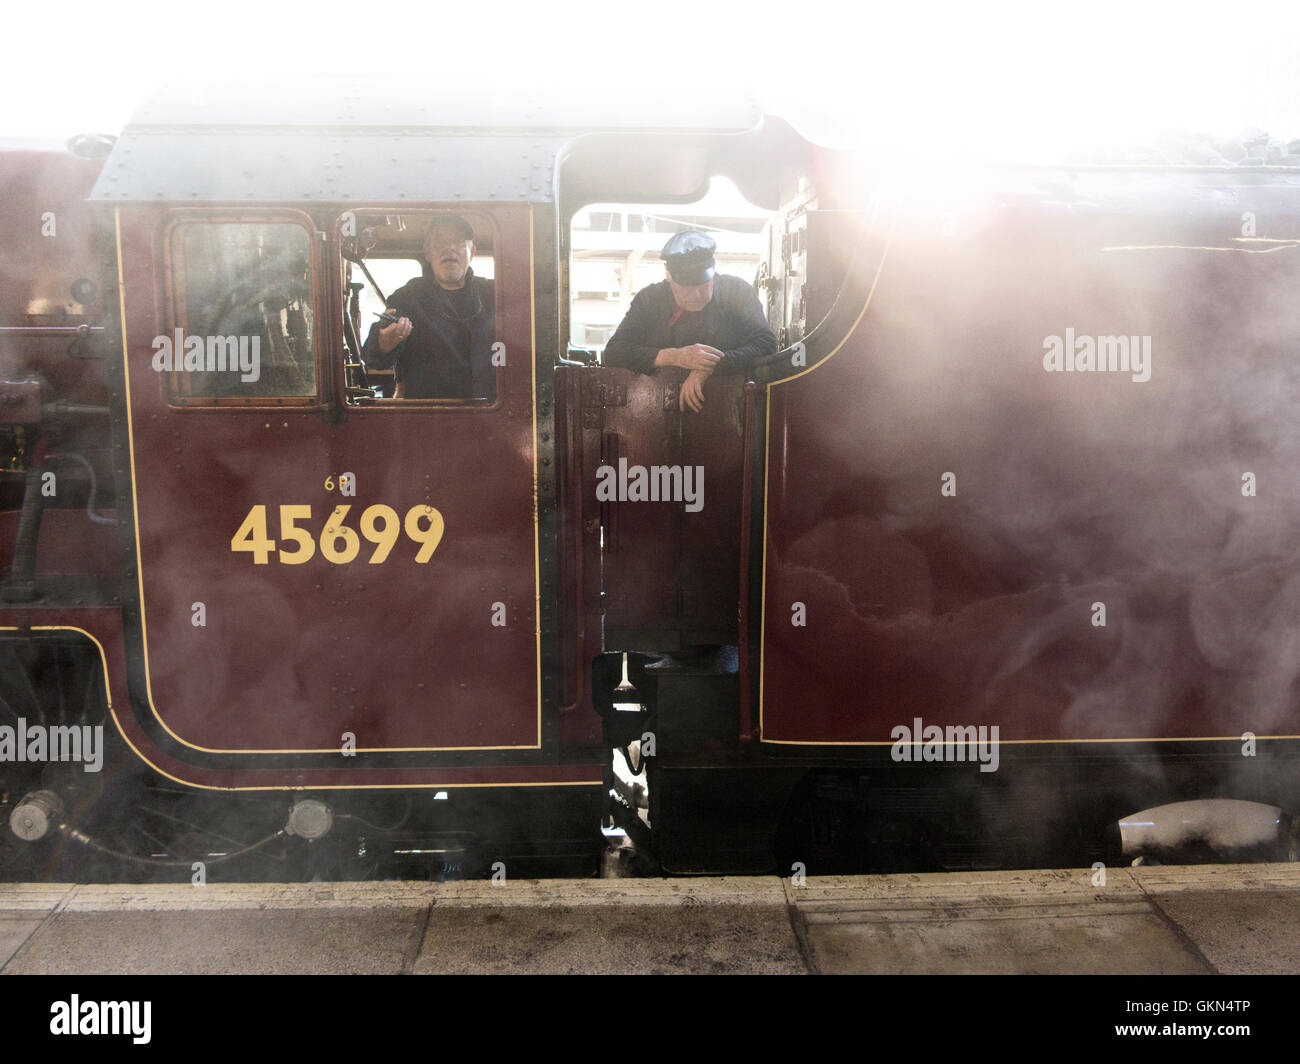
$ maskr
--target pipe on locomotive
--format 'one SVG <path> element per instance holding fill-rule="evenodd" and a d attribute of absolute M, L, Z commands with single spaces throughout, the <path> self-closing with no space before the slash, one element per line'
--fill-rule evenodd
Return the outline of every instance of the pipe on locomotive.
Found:
<path fill-rule="evenodd" d="M 78 462 L 86 469 L 90 483 L 90 491 L 86 506 L 86 513 L 89 520 L 93 523 L 107 525 L 114 525 L 118 523 L 116 518 L 106 517 L 95 513 L 95 501 L 97 490 L 97 479 L 93 465 L 81 454 L 73 452 L 47 453 L 45 461 L 56 460 L 74 460 Z"/>
<path fill-rule="evenodd" d="M 38 790 L 27 795 L 16 805 L 10 816 L 10 826 L 15 835 L 24 841 L 33 842 L 45 837 L 51 828 L 67 838 L 100 853 L 124 861 L 163 867 L 193 867 L 193 860 L 134 855 L 123 852 L 99 842 L 63 819 L 64 805 L 56 793 L 49 790 Z M 204 864 L 223 863 L 246 855 L 289 833 L 287 826 L 260 840 L 233 852 L 203 858 Z"/>

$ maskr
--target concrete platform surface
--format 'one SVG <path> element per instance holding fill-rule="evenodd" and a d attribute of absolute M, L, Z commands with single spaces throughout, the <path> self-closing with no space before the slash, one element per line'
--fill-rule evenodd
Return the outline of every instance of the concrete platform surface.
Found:
<path fill-rule="evenodd" d="M 1167 866 L 1107 869 L 1104 882 L 1091 870 L 807 878 L 804 882 L 765 877 L 426 883 L 232 884 L 148 886 L 0 884 L 0 971 L 5 974 L 592 973 L 901 974 L 980 973 L 1061 974 L 1300 973 L 1300 864 L 1225 866 Z"/>

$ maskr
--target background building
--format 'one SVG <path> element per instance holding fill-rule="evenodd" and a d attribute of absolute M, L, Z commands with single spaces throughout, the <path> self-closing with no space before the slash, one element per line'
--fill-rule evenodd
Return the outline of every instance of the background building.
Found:
<path fill-rule="evenodd" d="M 738 276 L 752 284 L 759 264 L 762 229 L 772 214 L 746 201 L 730 181 L 715 177 L 707 195 L 693 204 L 595 204 L 576 212 L 572 225 L 570 344 L 576 347 L 601 351 L 621 321 L 637 291 L 666 277 L 659 251 L 673 233 L 690 229 L 706 230 L 717 243 L 717 272 Z"/>

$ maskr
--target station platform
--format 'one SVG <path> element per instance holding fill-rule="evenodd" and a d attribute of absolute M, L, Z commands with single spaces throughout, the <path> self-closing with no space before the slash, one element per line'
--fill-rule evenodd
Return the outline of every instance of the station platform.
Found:
<path fill-rule="evenodd" d="M 803 884 L 775 877 L 582 880 L 179 885 L 160 886 L 0 884 L 0 970 L 5 974 L 95 975 L 126 974 L 744 973 L 749 974 L 1292 974 L 1300 972 L 1300 864 L 1110 868 L 1100 886 L 1092 869 L 807 878 Z"/>

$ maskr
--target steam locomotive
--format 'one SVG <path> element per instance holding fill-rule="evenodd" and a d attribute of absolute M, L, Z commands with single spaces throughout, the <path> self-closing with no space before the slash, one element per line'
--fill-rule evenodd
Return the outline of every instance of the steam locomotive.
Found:
<path fill-rule="evenodd" d="M 1170 827 L 1165 842 L 1282 856 L 1292 851 L 1300 750 L 1300 363 L 1300 172 L 1286 167 L 1025 166 L 904 172 L 868 151 L 825 146 L 748 102 L 719 98 L 637 119 L 602 104 L 437 103 L 412 92 L 385 98 L 337 82 L 286 87 L 273 103 L 240 88 L 151 99 L 117 137 L 79 137 L 64 150 L 0 150 L 0 465 L 0 781 L 8 879 L 592 874 L 614 837 L 644 867 L 669 873 L 884 871 L 1071 865 L 1123 859 L 1117 824 Z M 756 285 L 781 348 L 747 379 L 711 376 L 700 413 L 681 409 L 681 370 L 634 375 L 569 346 L 571 220 L 588 203 L 693 203 L 719 174 L 772 214 Z M 428 225 L 452 212 L 470 221 L 495 286 L 495 388 L 491 399 L 391 400 L 361 362 L 359 300 L 382 265 L 417 259 Z M 637 468 L 671 486 L 671 471 L 699 470 L 703 505 L 597 488 Z M 1225 799 L 1256 812 L 1247 829 L 1202 830 Z M 1197 815 L 1128 816 L 1172 803 Z"/>

